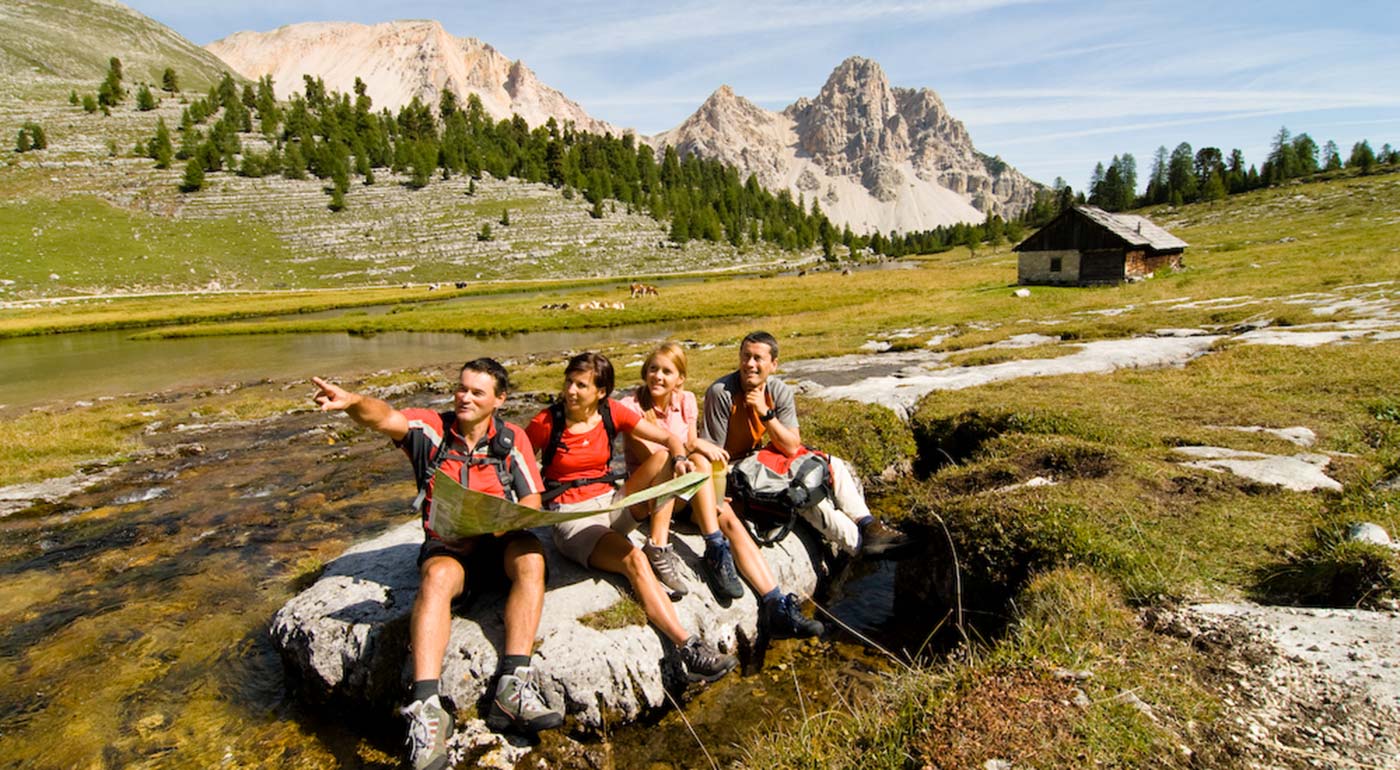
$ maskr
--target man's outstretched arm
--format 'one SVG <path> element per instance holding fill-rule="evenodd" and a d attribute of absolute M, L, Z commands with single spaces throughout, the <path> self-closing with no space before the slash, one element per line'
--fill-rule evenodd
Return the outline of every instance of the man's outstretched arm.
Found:
<path fill-rule="evenodd" d="M 319 388 L 314 400 L 322 411 L 343 411 L 359 424 L 388 436 L 395 441 L 401 441 L 408 433 L 409 423 L 405 415 L 382 400 L 351 392 L 314 376 L 310 381 Z"/>

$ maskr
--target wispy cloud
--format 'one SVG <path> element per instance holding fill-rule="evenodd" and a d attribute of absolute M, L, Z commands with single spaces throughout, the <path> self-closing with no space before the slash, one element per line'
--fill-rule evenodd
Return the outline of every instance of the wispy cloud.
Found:
<path fill-rule="evenodd" d="M 548 57 L 595 56 L 601 51 L 613 52 L 657 48 L 662 46 L 736 36 L 758 36 L 785 31 L 827 27 L 832 28 L 890 20 L 932 20 L 1038 3 L 1043 0 L 925 0 L 921 2 L 787 2 L 761 3 L 728 1 L 722 2 L 703 2 L 652 13 L 642 11 L 635 15 L 560 30 L 531 41 L 529 55 L 536 59 Z"/>

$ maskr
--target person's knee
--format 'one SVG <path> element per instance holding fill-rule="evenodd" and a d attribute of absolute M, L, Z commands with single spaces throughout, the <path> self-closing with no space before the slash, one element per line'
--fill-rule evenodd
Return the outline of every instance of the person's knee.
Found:
<path fill-rule="evenodd" d="M 546 570 L 546 562 L 544 552 L 537 548 L 515 555 L 508 563 L 507 573 L 513 582 L 531 585 L 544 585 Z"/>
<path fill-rule="evenodd" d="M 696 471 L 710 474 L 713 467 L 709 459 L 699 452 L 693 452 L 688 456 Z"/>
<path fill-rule="evenodd" d="M 622 558 L 622 564 L 626 575 L 631 581 L 644 580 L 653 577 L 647 557 L 641 550 L 633 547 L 627 555 Z"/>
<path fill-rule="evenodd" d="M 445 596 L 449 599 L 460 590 L 465 581 L 465 570 L 456 560 L 449 557 L 431 558 L 423 566 L 421 570 L 420 593 L 427 597 Z"/>

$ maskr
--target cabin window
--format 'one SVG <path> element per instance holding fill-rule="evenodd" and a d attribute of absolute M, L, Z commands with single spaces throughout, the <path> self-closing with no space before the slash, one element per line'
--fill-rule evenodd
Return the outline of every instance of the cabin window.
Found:
<path fill-rule="evenodd" d="M 1062 257 L 1050 257 L 1050 271 L 1057 273 L 1062 271 Z"/>

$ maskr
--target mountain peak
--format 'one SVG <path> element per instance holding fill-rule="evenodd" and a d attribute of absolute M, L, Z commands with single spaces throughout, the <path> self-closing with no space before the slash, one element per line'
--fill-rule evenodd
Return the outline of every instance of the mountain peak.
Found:
<path fill-rule="evenodd" d="M 279 98 L 286 98 L 300 89 L 304 75 L 322 78 L 328 89 L 349 93 L 357 76 L 363 80 L 376 108 L 396 109 L 416 98 L 432 105 L 448 89 L 463 98 L 475 93 L 488 114 L 499 120 L 518 113 L 531 126 L 543 125 L 551 117 L 590 133 L 617 133 L 617 129 L 588 115 L 581 106 L 539 81 L 523 62 L 514 61 L 478 39 L 454 37 L 436 20 L 401 20 L 371 25 L 343 22 L 313 22 L 289 25 L 267 32 L 241 32 L 210 44 L 207 49 L 245 77 L 253 80 L 271 74 Z"/>
<path fill-rule="evenodd" d="M 824 210 L 836 221 L 883 230 L 923 229 L 959 221 L 979 221 L 989 212 L 1011 217 L 1033 203 L 1036 185 L 1008 166 L 988 169 L 960 121 L 953 119 L 932 89 L 893 88 L 878 61 L 851 55 L 832 71 L 816 98 L 799 98 L 780 113 L 770 112 L 735 94 L 729 86 L 721 86 L 679 127 L 655 137 L 654 142 L 674 144 L 678 151 L 716 158 L 738 166 L 743 174 L 754 173 L 765 185 L 784 187 L 820 200 Z"/>

